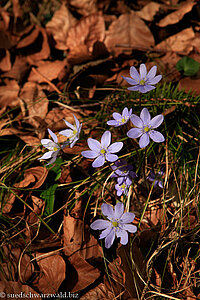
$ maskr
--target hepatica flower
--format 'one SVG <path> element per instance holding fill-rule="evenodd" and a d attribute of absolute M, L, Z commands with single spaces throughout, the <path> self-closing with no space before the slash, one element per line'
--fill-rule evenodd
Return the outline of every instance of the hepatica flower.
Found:
<path fill-rule="evenodd" d="M 125 180 L 123 181 L 119 184 L 119 183 L 115 185 L 115 188 L 117 192 L 117 196 L 121 196 L 123 194 L 128 195 L 129 188 L 131 184 L 127 184 L 129 183 Z"/>
<path fill-rule="evenodd" d="M 145 147 L 149 144 L 150 140 L 150 138 L 155 142 L 163 142 L 165 139 L 163 135 L 159 132 L 155 130 L 154 129 L 160 126 L 164 119 L 163 115 L 162 114 L 158 115 L 151 119 L 150 113 L 149 112 L 147 108 L 143 108 L 141 112 L 139 117 L 136 115 L 132 114 L 131 118 L 131 121 L 136 128 L 132 128 L 127 132 L 127 136 L 131 138 L 136 138 L 140 137 L 139 142 L 140 149 Z"/>
<path fill-rule="evenodd" d="M 132 182 L 132 178 L 133 179 L 137 177 L 137 174 L 133 171 L 133 167 L 132 165 L 128 165 L 126 160 L 125 159 L 121 159 L 121 160 L 116 161 L 114 165 L 111 166 L 112 170 L 115 171 L 111 176 L 112 179 L 113 177 L 117 178 L 118 184 L 120 185 L 125 182 L 126 185 L 130 186 Z"/>
<path fill-rule="evenodd" d="M 49 150 L 49 151 L 45 153 L 42 157 L 38 158 L 39 160 L 44 159 L 50 159 L 49 163 L 47 165 L 51 164 L 55 162 L 57 157 L 59 153 L 61 148 L 60 147 L 58 144 L 58 140 L 56 135 L 49 129 L 48 130 L 48 131 L 53 140 L 53 141 L 50 139 L 42 139 L 41 142 L 42 145 Z"/>
<path fill-rule="evenodd" d="M 111 135 L 110 131 L 105 131 L 101 138 L 101 143 L 98 141 L 94 139 L 90 138 L 88 138 L 87 143 L 88 141 L 88 145 L 91 150 L 87 150 L 82 152 L 81 154 L 85 157 L 91 159 L 95 159 L 91 166 L 95 167 L 93 168 L 100 167 L 104 164 L 106 160 L 110 162 L 115 162 L 118 158 L 117 154 L 112 154 L 118 152 L 122 149 L 124 143 L 120 142 L 116 142 L 110 145 L 111 141 Z"/>
<path fill-rule="evenodd" d="M 64 120 L 65 124 L 71 129 L 66 129 L 59 132 L 59 134 L 63 135 L 68 138 L 67 142 L 65 142 L 64 146 L 68 145 L 69 143 L 71 149 L 79 138 L 80 133 L 82 126 L 79 121 L 76 117 L 77 116 L 73 115 L 75 120 L 75 125 L 70 124 L 68 121 Z"/>
<path fill-rule="evenodd" d="M 159 75 L 155 76 L 157 71 L 157 67 L 155 66 L 152 67 L 148 73 L 147 74 L 147 70 L 145 64 L 141 64 L 140 67 L 140 75 L 134 66 L 133 65 L 130 69 L 130 74 L 131 78 L 122 76 L 130 85 L 133 85 L 127 89 L 133 91 L 138 91 L 142 93 L 144 93 L 149 92 L 149 91 L 154 89 L 155 87 L 154 85 L 158 83 L 162 78 L 162 75 Z"/>
<path fill-rule="evenodd" d="M 160 171 L 156 174 L 154 174 L 151 170 L 150 173 L 147 178 L 150 182 L 151 181 L 155 188 L 156 187 L 158 186 L 163 189 L 163 186 L 162 177 L 164 174 L 164 172 L 162 171 Z"/>
<path fill-rule="evenodd" d="M 108 220 L 104 220 L 100 219 L 93 222 L 90 226 L 93 230 L 103 230 L 101 234 L 100 235 L 99 239 L 101 239 L 105 238 L 105 247 L 109 249 L 112 245 L 115 239 L 115 237 L 120 238 L 120 243 L 124 245 L 128 244 L 128 235 L 127 231 L 131 233 L 135 233 L 137 231 L 137 227 L 134 225 L 129 223 L 131 223 L 134 219 L 136 214 L 129 212 L 124 213 L 124 207 L 123 203 L 120 202 L 115 205 L 114 210 L 113 209 L 111 205 L 106 204 L 102 204 L 101 208 L 103 215 L 107 217 Z"/>
<path fill-rule="evenodd" d="M 132 109 L 130 109 L 130 112 L 127 107 L 125 107 L 122 112 L 122 114 L 120 114 L 116 112 L 113 113 L 113 116 L 114 120 L 111 120 L 107 121 L 107 124 L 110 125 L 117 127 L 118 127 L 127 123 L 132 113 Z"/>

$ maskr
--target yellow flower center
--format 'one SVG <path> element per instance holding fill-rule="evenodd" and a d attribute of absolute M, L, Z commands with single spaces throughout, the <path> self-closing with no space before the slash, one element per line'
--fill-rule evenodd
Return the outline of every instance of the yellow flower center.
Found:
<path fill-rule="evenodd" d="M 150 131 L 150 128 L 148 127 L 144 127 L 144 132 L 146 133 Z"/>
<path fill-rule="evenodd" d="M 141 85 L 145 85 L 145 80 L 140 80 L 139 84 Z"/>
<path fill-rule="evenodd" d="M 114 221 L 113 220 L 112 224 L 115 228 L 116 227 L 118 226 L 118 222 Z"/>
<path fill-rule="evenodd" d="M 76 135 L 77 131 L 77 130 L 76 128 L 73 132 L 73 135 Z"/>
<path fill-rule="evenodd" d="M 54 146 L 53 151 L 57 151 L 59 149 L 55 147 Z"/>
<path fill-rule="evenodd" d="M 101 154 L 105 154 L 106 152 L 106 150 L 105 149 L 101 149 L 100 152 Z"/>
<path fill-rule="evenodd" d="M 121 185 L 121 189 L 124 190 L 125 190 L 126 186 L 124 183 Z"/>

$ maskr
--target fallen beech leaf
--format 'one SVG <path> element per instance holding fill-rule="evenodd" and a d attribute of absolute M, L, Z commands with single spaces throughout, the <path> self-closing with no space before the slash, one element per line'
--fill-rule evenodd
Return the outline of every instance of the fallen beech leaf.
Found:
<path fill-rule="evenodd" d="M 15 107 L 20 104 L 19 103 L 18 97 L 19 89 L 20 89 L 16 81 L 14 80 L 10 80 L 9 82 L 8 80 L 6 86 L 0 86 L 0 107 L 8 106 L 9 107 Z"/>
<path fill-rule="evenodd" d="M 200 93 L 200 79 L 192 79 L 188 77 L 186 77 L 182 79 L 179 82 L 179 90 L 185 89 L 185 91 L 187 94 L 190 90 L 193 94 L 193 92 L 197 95 L 199 95 Z"/>
<path fill-rule="evenodd" d="M 6 72 L 1 76 L 6 77 L 8 77 L 14 79 L 19 82 L 22 82 L 27 75 L 27 74 L 29 71 L 30 67 L 28 63 L 26 58 L 21 56 L 17 55 L 13 65 L 11 69 L 7 72 Z"/>
<path fill-rule="evenodd" d="M 3 72 L 9 71 L 11 68 L 10 53 L 7 49 L 2 49 L 0 52 L 0 70 Z"/>
<path fill-rule="evenodd" d="M 170 51 L 181 52 L 185 54 L 188 54 L 193 48 L 193 41 L 195 38 L 195 34 L 192 28 L 187 28 L 176 34 L 168 38 L 155 46 L 155 49 L 160 49 L 166 51 L 166 49 Z"/>
<path fill-rule="evenodd" d="M 93 47 L 96 41 L 102 42 L 105 36 L 105 28 L 104 19 L 101 15 L 97 14 L 93 14 L 86 17 L 84 17 L 74 26 L 69 29 L 68 34 L 67 41 L 67 45 L 69 49 L 69 53 L 67 58 L 68 62 L 74 64 L 81 63 L 88 60 L 92 57 Z"/>
<path fill-rule="evenodd" d="M 65 61 L 61 61 L 57 60 L 52 62 L 42 61 L 38 64 L 38 68 L 36 70 L 39 72 L 37 73 L 36 73 L 32 71 L 31 72 L 28 78 L 28 81 L 34 81 L 39 83 L 44 82 L 44 80 L 42 76 L 39 75 L 41 74 L 50 81 L 57 78 L 59 74 L 66 64 L 66 62 Z"/>
<path fill-rule="evenodd" d="M 63 227 L 64 233 L 64 251 L 65 255 L 69 256 L 77 251 L 78 251 L 79 255 L 85 259 L 89 259 L 102 256 L 102 251 L 97 241 L 94 237 L 90 235 L 83 221 L 79 219 L 76 219 L 70 216 L 64 216 L 64 223 Z"/>
<path fill-rule="evenodd" d="M 86 300 L 97 299 L 106 300 L 110 299 L 111 300 L 115 299 L 115 295 L 111 292 L 107 290 L 106 286 L 102 283 L 100 284 L 85 294 L 79 299 L 82 300 Z"/>
<path fill-rule="evenodd" d="M 52 34 L 53 37 L 56 42 L 55 48 L 59 49 L 60 50 L 66 50 L 67 48 L 66 41 L 68 33 L 69 28 L 74 25 L 77 21 L 72 15 L 64 3 L 60 6 L 60 7 L 55 13 L 50 21 L 46 24 L 47 32 Z"/>
<path fill-rule="evenodd" d="M 47 255 L 43 253 L 38 253 L 37 252 L 36 257 L 37 265 L 38 263 L 40 269 L 40 273 L 39 278 L 37 277 L 33 283 L 33 286 L 37 288 L 40 292 L 48 294 L 51 293 L 55 294 L 58 290 L 61 284 L 64 280 L 65 279 L 66 265 L 64 260 L 60 255 L 56 254 L 51 254 Z"/>
<path fill-rule="evenodd" d="M 79 254 L 80 253 L 76 253 L 69 257 L 69 260 L 72 265 L 75 269 L 78 275 L 77 282 L 73 285 L 73 289 L 71 286 L 71 284 L 70 280 L 67 281 L 67 285 L 66 289 L 69 290 L 69 287 L 72 293 L 74 293 L 84 289 L 85 288 L 91 284 L 100 277 L 100 271 L 96 268 L 95 268 L 83 259 Z M 72 274 L 70 274 L 70 277 L 72 277 Z M 86 275 L 87 273 L 87 277 Z"/>
<path fill-rule="evenodd" d="M 70 7 L 70 9 L 75 10 L 75 12 L 80 14 L 81 15 L 85 16 L 89 15 L 93 13 L 96 13 L 98 9 L 97 8 L 97 0 L 68 0 L 68 3 Z"/>
<path fill-rule="evenodd" d="M 133 12 L 127 14 L 123 14 L 115 21 L 113 21 L 106 33 L 105 44 L 109 51 L 111 51 L 118 55 L 123 52 L 124 47 L 128 46 L 134 49 L 134 47 L 149 47 L 155 44 L 154 38 L 150 30 L 140 18 Z M 116 46 L 118 45 L 123 45 L 120 47 Z"/>
<path fill-rule="evenodd" d="M 48 109 L 48 100 L 41 87 L 36 83 L 30 82 L 26 82 L 21 90 L 20 95 L 20 97 L 26 104 L 28 112 L 28 118 L 27 123 L 28 123 L 37 128 L 40 126 L 41 120 L 45 119 Z"/>
<path fill-rule="evenodd" d="M 191 1 L 182 2 L 179 8 L 175 11 L 169 14 L 164 18 L 157 23 L 156 25 L 161 26 L 159 27 L 164 27 L 169 25 L 178 23 L 184 16 L 186 14 L 191 11 L 193 7 L 196 3 L 190 0 Z"/>
<path fill-rule="evenodd" d="M 9 299 L 13 299 L 14 300 L 16 299 L 16 295 L 20 295 L 21 293 L 26 295 L 30 294 L 35 296 L 36 298 L 41 300 L 41 299 L 40 295 L 29 286 L 28 285 L 24 285 L 19 282 L 11 281 L 3 281 L 5 282 L 0 282 L 0 291 L 6 293 L 8 296 L 9 294 Z M 28 299 L 31 299 L 32 297 L 31 295 L 31 298 Z"/>
<path fill-rule="evenodd" d="M 31 147 L 36 146 L 38 146 L 41 142 L 41 140 L 40 139 L 33 136 L 29 134 L 30 135 L 24 135 L 22 132 L 21 134 L 17 134 L 18 137 L 25 142 L 28 146 L 33 146 Z"/>
<path fill-rule="evenodd" d="M 20 6 L 19 0 L 12 0 L 13 6 L 13 13 L 15 18 L 21 17 L 22 15 L 22 10 Z"/>
<path fill-rule="evenodd" d="M 153 21 L 154 17 L 159 10 L 161 6 L 161 4 L 151 1 L 152 2 L 150 2 L 143 7 L 140 11 L 137 11 L 135 12 L 137 16 L 147 21 Z"/>
<path fill-rule="evenodd" d="M 67 129 L 67 128 L 63 120 L 64 119 L 68 121 L 69 123 L 74 124 L 74 119 L 73 114 L 80 120 L 81 118 L 79 114 L 76 112 L 75 114 L 73 111 L 66 108 L 63 108 L 65 109 L 58 107 L 60 108 L 55 108 L 48 113 L 45 119 L 45 121 L 47 125 L 47 127 L 55 131 L 60 131 L 63 129 Z"/>
<path fill-rule="evenodd" d="M 33 26 L 28 28 L 29 30 L 29 32 L 26 32 L 23 37 L 23 34 L 21 38 L 21 39 L 18 43 L 16 48 L 18 49 L 22 48 L 27 47 L 35 42 L 35 41 L 38 36 L 40 31 L 38 26 L 34 27 Z"/>

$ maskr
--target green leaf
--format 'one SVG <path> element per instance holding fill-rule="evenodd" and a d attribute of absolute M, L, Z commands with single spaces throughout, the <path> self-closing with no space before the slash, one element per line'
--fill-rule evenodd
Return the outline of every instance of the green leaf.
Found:
<path fill-rule="evenodd" d="M 40 197 L 45 200 L 45 205 L 44 216 L 47 216 L 53 213 L 55 197 L 55 192 L 58 185 L 59 184 L 56 184 L 52 185 L 45 190 L 40 194 Z"/>
<path fill-rule="evenodd" d="M 185 56 L 183 58 L 178 61 L 176 65 L 176 69 L 181 72 L 186 76 L 194 76 L 199 70 L 199 68 L 200 64 L 192 58 Z"/>

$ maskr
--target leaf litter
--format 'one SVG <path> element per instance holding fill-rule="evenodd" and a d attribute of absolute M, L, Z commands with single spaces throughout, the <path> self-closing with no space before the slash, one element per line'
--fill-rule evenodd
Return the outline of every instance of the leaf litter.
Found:
<path fill-rule="evenodd" d="M 102 248 L 97 239 L 88 226 L 92 217 L 91 209 L 95 217 L 98 213 L 97 206 L 89 205 L 88 198 L 92 203 L 102 202 L 102 195 L 94 185 L 96 179 L 98 184 L 102 177 L 98 172 L 94 180 L 89 164 L 83 161 L 77 169 L 79 152 L 86 149 L 86 143 L 79 142 L 73 149 L 65 149 L 66 161 L 60 163 L 61 175 L 52 168 L 41 167 L 36 159 L 40 155 L 39 150 L 40 140 L 46 137 L 47 127 L 57 132 L 66 128 L 63 119 L 71 123 L 75 114 L 79 120 L 88 115 L 88 122 L 84 123 L 86 136 L 90 133 L 90 123 L 93 123 L 92 136 L 99 136 L 98 128 L 103 128 L 98 116 L 94 121 L 95 116 L 116 105 L 110 94 L 125 85 L 121 76 L 127 75 L 130 66 L 137 66 L 145 59 L 149 68 L 156 63 L 164 78 L 166 84 L 170 82 L 179 83 L 179 90 L 191 91 L 199 95 L 199 73 L 192 77 L 182 75 L 176 68 L 176 64 L 182 57 L 187 56 L 199 59 L 199 24 L 196 17 L 198 9 L 196 1 L 145 1 L 139 0 L 134 3 L 105 1 L 71 0 L 66 2 L 52 1 L 47 5 L 45 0 L 34 4 L 32 12 L 26 1 L 2 1 L 0 12 L 1 36 L 0 57 L 0 104 L 1 118 L 0 122 L 2 145 L 6 150 L 1 153 L 2 194 L 1 199 L 2 220 L 1 227 L 3 234 L 1 245 L 4 256 L 1 262 L 0 292 L 13 294 L 23 292 L 37 294 L 39 299 L 42 293 L 50 293 L 65 292 L 80 293 L 80 299 L 144 299 L 148 296 L 158 297 L 164 295 L 173 299 L 197 299 L 200 292 L 198 286 L 199 260 L 196 256 L 198 246 L 196 235 L 192 236 L 189 230 L 182 240 L 176 231 L 170 230 L 167 220 L 171 219 L 171 224 L 178 224 L 181 204 L 178 184 L 171 185 L 170 197 L 174 199 L 166 210 L 161 204 L 162 196 L 158 191 L 154 191 L 141 223 L 140 232 L 132 244 L 118 248 L 116 253 L 102 253 Z M 183 218 L 183 226 L 197 233 L 198 214 L 194 208 L 196 204 L 194 200 L 185 204 L 189 212 Z M 132 204 L 132 209 L 141 215 L 148 195 L 144 182 L 139 182 L 137 189 L 132 194 L 137 196 L 137 203 Z M 41 193 L 49 188 L 55 201 L 50 215 L 43 215 L 48 201 L 41 197 Z M 179 142 L 195 140 L 190 127 L 189 134 L 183 131 L 176 137 Z M 18 149 L 18 143 L 23 143 L 19 153 L 13 151 Z M 30 146 L 34 147 L 34 152 L 26 153 Z M 174 166 L 169 166 L 168 172 L 172 175 Z M 112 199 L 109 194 L 105 194 L 108 202 Z M 139 224 L 139 214 L 134 222 Z M 173 109 L 168 115 L 178 112 Z M 190 175 L 184 170 L 186 179 Z M 199 178 L 196 174 L 194 185 Z M 180 101 L 174 97 L 171 101 Z M 63 142 L 61 135 L 58 142 Z M 49 187 L 45 186 L 48 178 Z M 75 182 L 75 192 L 72 183 Z"/>

